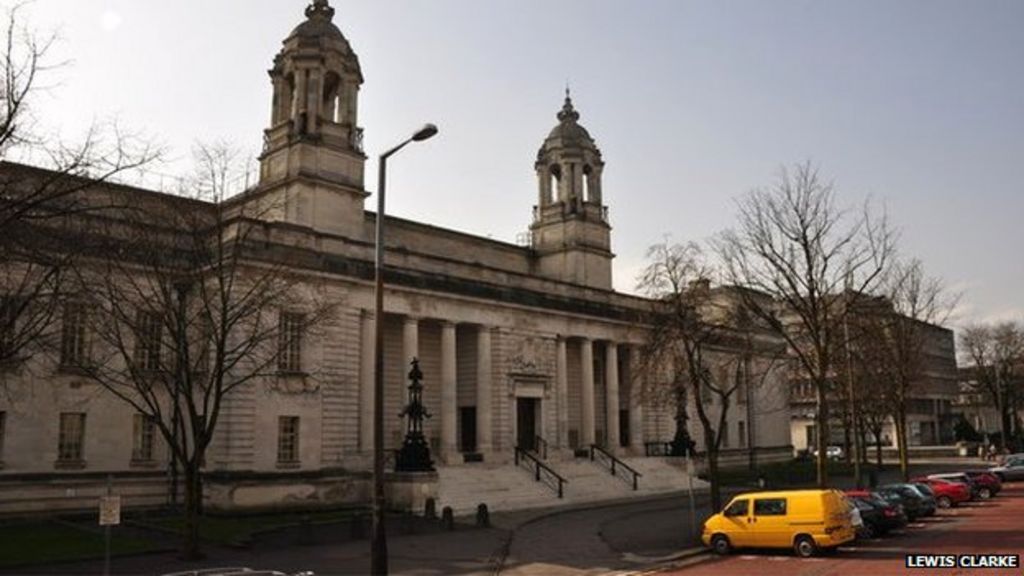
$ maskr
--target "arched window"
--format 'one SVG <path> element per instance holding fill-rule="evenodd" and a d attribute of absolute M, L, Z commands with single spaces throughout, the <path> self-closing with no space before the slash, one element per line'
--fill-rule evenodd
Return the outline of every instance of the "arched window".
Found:
<path fill-rule="evenodd" d="M 582 172 L 583 173 L 582 180 L 583 189 L 582 192 L 583 202 L 590 202 L 594 199 L 591 196 L 591 178 L 592 170 L 590 165 L 584 165 Z"/>
<path fill-rule="evenodd" d="M 552 203 L 559 201 L 559 185 L 561 178 L 561 167 L 557 164 L 552 164 L 549 169 L 549 192 L 550 190 L 549 202 Z"/>
<path fill-rule="evenodd" d="M 325 78 L 322 99 L 322 107 L 324 119 L 330 122 L 336 123 L 340 123 L 341 117 L 339 91 L 341 84 L 339 76 L 333 72 L 328 72 Z"/>

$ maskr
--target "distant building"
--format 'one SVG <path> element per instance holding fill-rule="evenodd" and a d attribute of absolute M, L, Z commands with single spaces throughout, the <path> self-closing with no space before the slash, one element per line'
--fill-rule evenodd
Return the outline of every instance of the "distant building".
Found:
<path fill-rule="evenodd" d="M 917 321 L 923 340 L 923 364 L 920 380 L 912 385 L 908 405 L 908 442 L 910 446 L 924 446 L 952 444 L 956 415 L 952 407 L 958 396 L 958 378 L 953 331 L 947 328 Z M 790 384 L 791 438 L 795 451 L 814 450 L 817 436 L 817 427 L 815 423 L 816 405 L 814 387 L 795 372 Z M 848 438 L 839 417 L 847 402 L 847 385 L 842 375 L 842 369 L 837 369 L 834 385 L 834 399 L 831 410 L 829 444 L 843 446 Z M 897 437 L 892 419 L 888 417 L 882 427 L 881 442 L 883 447 L 896 447 Z M 840 345 L 838 358 L 833 359 L 838 368 L 845 363 L 845 349 Z M 869 433 L 865 435 L 867 443 L 874 447 L 874 437 Z M 851 322 L 856 322 L 856 315 L 851 312 Z"/>

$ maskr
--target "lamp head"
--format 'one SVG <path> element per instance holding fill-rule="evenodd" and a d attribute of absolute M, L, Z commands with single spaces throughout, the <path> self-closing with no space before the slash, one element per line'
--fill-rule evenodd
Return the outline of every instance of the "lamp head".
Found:
<path fill-rule="evenodd" d="M 412 141 L 418 142 L 426 140 L 432 137 L 438 133 L 438 129 L 436 125 L 429 123 L 426 124 L 412 136 Z"/>

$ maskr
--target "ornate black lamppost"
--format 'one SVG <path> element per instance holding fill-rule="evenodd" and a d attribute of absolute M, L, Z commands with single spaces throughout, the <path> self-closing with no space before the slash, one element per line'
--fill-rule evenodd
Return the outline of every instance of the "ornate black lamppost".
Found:
<path fill-rule="evenodd" d="M 407 431 L 402 447 L 397 455 L 395 468 L 396 472 L 429 472 L 434 471 L 433 462 L 431 458 L 429 446 L 423 433 L 423 419 L 431 417 L 422 402 L 423 386 L 421 382 L 423 375 L 419 367 L 418 359 L 414 358 L 411 363 L 411 369 L 407 377 L 411 382 L 408 387 L 409 393 L 409 403 L 398 417 L 407 417 Z"/>

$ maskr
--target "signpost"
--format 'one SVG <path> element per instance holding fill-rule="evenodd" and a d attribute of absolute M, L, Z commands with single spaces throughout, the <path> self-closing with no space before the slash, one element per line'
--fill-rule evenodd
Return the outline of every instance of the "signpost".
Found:
<path fill-rule="evenodd" d="M 111 526 L 120 525 L 121 500 L 119 495 L 112 495 L 112 476 L 108 476 L 106 490 L 106 495 L 100 497 L 99 504 L 99 525 L 104 527 L 105 539 L 104 576 L 109 576 L 110 572 L 111 542 Z"/>
<path fill-rule="evenodd" d="M 688 493 L 690 512 L 691 534 L 698 538 L 699 536 L 696 530 L 696 517 L 695 500 L 693 486 L 694 465 L 691 456 L 690 450 L 687 450 L 686 455 L 686 467 L 688 482 Z"/>

